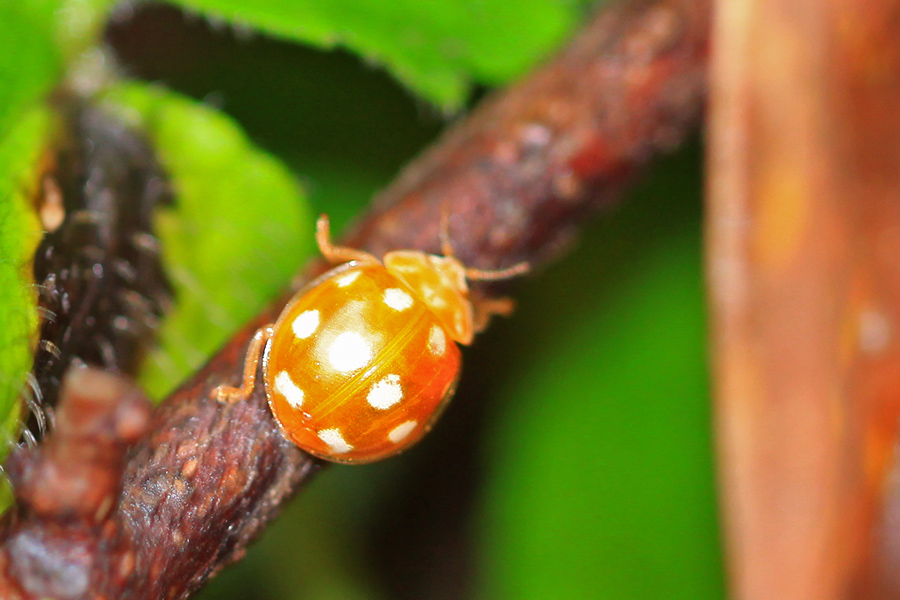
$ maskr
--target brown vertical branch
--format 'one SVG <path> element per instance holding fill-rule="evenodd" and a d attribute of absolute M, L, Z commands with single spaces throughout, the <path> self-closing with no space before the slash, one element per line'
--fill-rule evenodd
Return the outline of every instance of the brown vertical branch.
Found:
<path fill-rule="evenodd" d="M 900 113 L 900 7 L 893 2 L 840 0 L 722 0 L 716 8 L 709 136 L 708 268 L 711 285 L 718 426 L 730 571 L 735 597 L 746 600 L 869 598 L 898 593 L 895 563 L 883 571 L 881 518 L 883 481 L 892 460 L 900 410 Z"/>
<path fill-rule="evenodd" d="M 437 249 L 440 214 L 445 207 L 452 211 L 451 235 L 456 253 L 470 265 L 487 268 L 527 260 L 537 264 L 557 254 L 588 212 L 606 204 L 657 154 L 672 149 L 697 125 L 704 95 L 709 6 L 705 0 L 655 0 L 611 4 L 555 59 L 524 82 L 496 96 L 407 169 L 379 199 L 376 210 L 359 224 L 350 243 L 376 253 L 397 247 Z M 149 433 L 136 445 L 124 470 L 121 502 L 112 519 L 125 530 L 136 561 L 129 576 L 98 590 L 110 597 L 149 598 L 185 598 L 224 566 L 242 556 L 249 541 L 277 514 L 279 508 L 317 468 L 318 464 L 284 439 L 269 413 L 261 387 L 246 401 L 225 405 L 209 399 L 214 386 L 239 382 L 248 340 L 257 326 L 273 321 L 285 303 L 287 295 L 246 326 L 215 357 L 156 410 Z M 0 585 L 18 575 L 0 568 Z"/>

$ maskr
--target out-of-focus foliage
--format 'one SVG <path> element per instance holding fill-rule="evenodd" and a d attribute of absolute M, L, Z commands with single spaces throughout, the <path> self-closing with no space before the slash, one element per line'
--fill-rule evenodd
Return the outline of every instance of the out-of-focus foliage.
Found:
<path fill-rule="evenodd" d="M 35 105 L 47 91 L 60 72 L 61 60 L 51 36 L 52 20 L 40 12 L 31 13 L 22 5 L 4 1 L 0 5 L 0 142 L 11 136 L 11 131 L 24 112 Z"/>
<path fill-rule="evenodd" d="M 44 101 L 47 94 L 63 74 L 67 62 L 77 57 L 78 53 L 95 43 L 106 14 L 114 0 L 26 0 L 22 1 L 2 0 L 0 4 L 0 142 L 10 135 L 10 130 L 24 113 Z"/>
<path fill-rule="evenodd" d="M 314 224 L 296 180 L 282 164 L 251 144 L 233 120 L 214 110 L 158 87 L 141 84 L 118 85 L 102 93 L 103 104 L 131 125 L 147 134 L 169 178 L 176 200 L 173 206 L 159 209 L 155 225 L 167 274 L 174 286 L 175 304 L 163 320 L 158 346 L 143 370 L 141 383 L 153 397 L 160 398 L 195 369 L 236 329 L 248 320 L 282 289 L 310 252 Z"/>
<path fill-rule="evenodd" d="M 429 2 L 414 0 L 385 1 L 376 0 L 173 0 L 178 4 L 242 27 L 251 27 L 272 35 L 325 48 L 343 46 L 359 54 L 368 61 L 385 64 L 395 76 L 417 92 L 446 109 L 453 110 L 460 106 L 473 82 L 496 84 L 519 74 L 555 47 L 578 20 L 582 8 L 576 0 L 464 0 Z"/>

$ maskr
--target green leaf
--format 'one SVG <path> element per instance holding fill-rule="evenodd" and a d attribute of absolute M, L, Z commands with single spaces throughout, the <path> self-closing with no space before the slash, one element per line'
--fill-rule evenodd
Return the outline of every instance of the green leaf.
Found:
<path fill-rule="evenodd" d="M 629 599 L 664 598 L 711 599 L 724 597 L 717 535 L 706 361 L 699 222 L 671 217 L 663 221 L 635 215 L 667 212 L 658 200 L 653 206 L 628 205 L 629 219 L 619 218 L 594 235 L 590 249 L 545 278 L 531 302 L 526 297 L 509 327 L 521 338 L 510 341 L 510 373 L 499 392 L 505 412 L 498 416 L 484 452 L 488 465 L 481 535 L 484 575 L 480 597 L 530 599 L 558 598 Z M 670 174 L 660 198 L 673 194 Z"/>
<path fill-rule="evenodd" d="M 31 203 L 35 195 L 39 176 L 38 166 L 52 125 L 52 117 L 46 109 L 36 108 L 19 115 L 17 124 L 10 127 L 0 141 L 0 438 L 0 454 L 5 453 L 7 439 L 14 439 L 18 428 L 19 396 L 32 362 L 37 325 L 37 301 L 33 282 L 32 257 L 43 233 Z"/>
<path fill-rule="evenodd" d="M 0 0 L 0 136 L 2 136 L 18 111 L 25 110 L 44 97 L 63 75 L 63 67 L 78 58 L 81 53 L 98 42 L 109 11 L 116 0 Z"/>
<path fill-rule="evenodd" d="M 327 48 L 342 46 L 362 55 L 366 60 L 384 65 L 406 85 L 447 110 L 457 109 L 465 99 L 472 82 L 498 84 L 520 74 L 551 51 L 570 31 L 581 15 L 581 7 L 577 0 L 445 0 L 424 2 L 420 0 L 236 0 L 176 0 L 177 4 L 240 26 L 249 26 L 274 36 Z"/>
<path fill-rule="evenodd" d="M 8 3 L 0 0 L 0 140 L 5 140 L 14 134 L 11 130 L 15 127 L 23 113 L 36 105 L 59 77 L 61 70 L 61 60 L 52 40 L 52 21 L 46 17 L 42 19 L 40 14 L 32 14 L 22 8 L 31 4 Z"/>
<path fill-rule="evenodd" d="M 172 183 L 176 197 L 174 207 L 160 209 L 156 225 L 166 269 L 175 289 L 175 304 L 159 330 L 160 345 L 147 362 L 139 380 L 153 397 L 160 398 L 197 367 L 241 325 L 266 305 L 282 289 L 312 250 L 314 223 L 297 182 L 282 164 L 254 146 L 230 118 L 191 100 L 156 87 L 142 84 L 122 84 L 103 93 L 103 104 L 148 135 Z"/>
<path fill-rule="evenodd" d="M 54 129 L 51 114 L 41 101 L 61 74 L 61 60 L 53 40 L 53 13 L 50 6 L 39 3 L 0 2 L 0 436 L 4 440 L 16 438 L 20 411 L 19 398 L 31 365 L 37 328 L 37 307 L 31 267 L 33 255 L 42 233 L 32 205 L 37 189 L 42 157 Z M 0 442 L 0 460 L 5 454 L 7 444 Z"/>

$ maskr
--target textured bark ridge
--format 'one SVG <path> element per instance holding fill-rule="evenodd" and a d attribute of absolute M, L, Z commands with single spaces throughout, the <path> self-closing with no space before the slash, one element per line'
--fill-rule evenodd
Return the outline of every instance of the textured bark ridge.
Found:
<path fill-rule="evenodd" d="M 371 213 L 359 221 L 346 243 L 380 254 L 395 247 L 437 251 L 441 210 L 450 211 L 450 234 L 456 253 L 467 265 L 493 269 L 526 260 L 537 266 L 561 253 L 585 216 L 613 201 L 635 173 L 658 154 L 672 149 L 697 126 L 704 102 L 709 6 L 703 0 L 663 0 L 616 3 L 602 10 L 563 53 L 521 83 L 489 99 L 402 173 L 395 184 L 380 194 Z M 289 292 L 240 331 L 225 347 L 154 412 L 147 431 L 133 447 L 121 472 L 112 457 L 92 464 L 109 490 L 121 483 L 119 502 L 91 521 L 87 501 L 71 521 L 69 509 L 53 502 L 37 511 L 31 485 L 43 464 L 58 465 L 65 454 L 50 449 L 85 443 L 61 426 L 42 448 L 21 451 L 9 468 L 32 474 L 15 476 L 17 505 L 5 522 L 0 580 L 4 597 L 186 598 L 224 565 L 241 557 L 247 545 L 319 466 L 285 440 L 273 420 L 259 387 L 248 401 L 227 405 L 210 400 L 210 391 L 219 384 L 239 384 L 246 347 L 256 327 L 273 321 L 290 296 Z M 75 376 L 69 380 L 62 411 L 82 398 L 106 397 L 95 377 Z M 67 596 L 42 586 L 72 575 L 85 583 Z M 325 266 L 318 262 L 294 280 L 294 289 Z M 118 452 L 131 437 L 121 436 L 106 444 Z M 54 535 L 61 527 L 76 532 L 71 535 Z M 27 526 L 31 537 L 20 537 Z"/>

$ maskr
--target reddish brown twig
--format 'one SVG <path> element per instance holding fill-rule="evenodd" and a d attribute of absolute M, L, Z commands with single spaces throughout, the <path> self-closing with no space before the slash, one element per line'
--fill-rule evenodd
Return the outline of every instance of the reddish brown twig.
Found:
<path fill-rule="evenodd" d="M 69 371 L 63 384 L 56 428 L 41 446 L 34 449 L 20 448 L 7 461 L 6 468 L 16 492 L 16 505 L 4 522 L 0 552 L 0 597 L 9 600 L 17 598 L 51 598 L 120 597 L 118 591 L 137 584 L 135 564 L 139 551 L 123 526 L 117 507 L 121 485 L 121 473 L 127 447 L 146 432 L 152 406 L 141 392 L 118 376 L 91 369 L 74 369 Z"/>
<path fill-rule="evenodd" d="M 561 252 L 586 213 L 613 200 L 635 172 L 659 153 L 674 148 L 699 121 L 704 95 L 709 6 L 704 0 L 661 0 L 617 4 L 605 9 L 559 57 L 519 85 L 491 99 L 403 173 L 396 184 L 381 194 L 372 213 L 357 225 L 348 243 L 378 254 L 399 247 L 439 250 L 440 212 L 446 206 L 452 214 L 450 228 L 455 252 L 470 266 L 493 269 L 526 260 L 536 265 Z M 218 385 L 239 383 L 245 350 L 255 328 L 274 320 L 287 299 L 286 295 L 237 334 L 209 363 L 178 390 L 155 412 L 149 434 L 140 441 L 124 470 L 122 498 L 116 515 L 135 553 L 134 574 L 115 589 L 104 589 L 111 597 L 184 598 L 201 586 L 222 566 L 242 556 L 248 543 L 317 467 L 317 463 L 283 439 L 271 417 L 259 388 L 248 401 L 227 405 L 210 400 L 210 391 Z M 322 269 L 318 263 L 305 276 Z"/>

